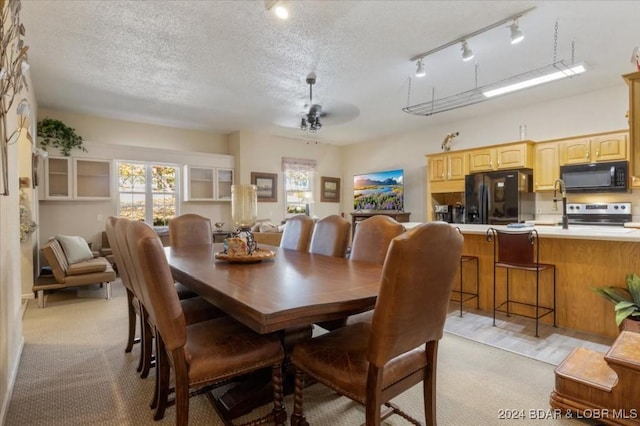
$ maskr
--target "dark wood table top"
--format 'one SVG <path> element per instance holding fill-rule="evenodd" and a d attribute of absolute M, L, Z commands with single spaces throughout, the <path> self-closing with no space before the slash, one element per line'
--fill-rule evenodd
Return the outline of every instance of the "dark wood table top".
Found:
<path fill-rule="evenodd" d="M 261 249 L 272 249 L 277 255 L 272 259 L 253 264 L 231 263 L 214 259 L 214 252 L 222 250 L 222 244 L 214 244 L 180 248 L 166 247 L 165 251 L 175 279 L 259 333 L 266 333 L 339 318 L 374 308 L 383 266 L 373 264 L 261 245 Z"/>

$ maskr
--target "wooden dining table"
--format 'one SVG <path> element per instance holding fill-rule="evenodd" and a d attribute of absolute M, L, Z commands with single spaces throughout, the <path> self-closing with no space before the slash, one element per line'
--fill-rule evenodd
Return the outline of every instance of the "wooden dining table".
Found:
<path fill-rule="evenodd" d="M 261 250 L 271 250 L 276 254 L 273 258 L 254 263 L 235 263 L 215 259 L 214 254 L 223 250 L 222 244 L 177 247 L 166 247 L 165 252 L 175 280 L 179 282 L 257 332 L 263 334 L 340 318 L 372 309 L 378 293 L 382 269 L 380 265 L 268 246 L 260 246 Z"/>
<path fill-rule="evenodd" d="M 215 259 L 215 254 L 223 250 L 223 244 L 212 244 L 187 247 L 166 247 L 165 251 L 174 279 L 255 331 L 262 334 L 280 332 L 286 352 L 298 338 L 311 338 L 311 324 L 338 319 L 374 308 L 378 293 L 382 271 L 381 265 L 261 245 L 259 249 L 273 251 L 273 258 L 253 263 L 238 263 Z M 271 396 L 271 388 L 268 382 L 270 376 L 264 374 L 261 378 L 252 377 L 218 394 L 206 393 L 219 414 L 229 421 L 268 401 Z M 285 392 L 288 387 L 285 373 Z"/>

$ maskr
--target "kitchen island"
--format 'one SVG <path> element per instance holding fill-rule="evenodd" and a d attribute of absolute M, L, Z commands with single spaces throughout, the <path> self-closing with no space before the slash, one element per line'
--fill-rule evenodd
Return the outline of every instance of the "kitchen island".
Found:
<path fill-rule="evenodd" d="M 519 229 L 510 229 L 514 231 L 534 229 L 539 233 L 540 262 L 556 264 L 556 317 L 558 326 L 592 333 L 615 338 L 619 332 L 615 322 L 613 305 L 593 292 L 590 288 L 601 286 L 614 286 L 625 287 L 625 276 L 632 272 L 640 273 L 640 229 L 619 227 L 570 225 L 566 231 L 557 226 L 530 226 Z M 487 225 L 455 224 L 465 237 L 463 254 L 479 256 L 480 278 L 480 308 L 490 312 L 493 308 L 493 242 L 487 241 Z M 511 274 L 511 296 L 516 299 L 535 300 L 535 274 L 514 270 Z M 541 272 L 541 303 L 548 306 L 552 299 L 551 272 Z M 504 300 L 504 271 L 498 270 L 497 300 Z M 464 270 L 466 285 L 473 286 L 474 270 Z M 540 320 L 552 324 L 551 316 L 546 316 Z M 492 226 L 497 229 L 509 229 L 505 226 Z M 505 319 L 504 314 L 498 314 L 498 318 Z"/>

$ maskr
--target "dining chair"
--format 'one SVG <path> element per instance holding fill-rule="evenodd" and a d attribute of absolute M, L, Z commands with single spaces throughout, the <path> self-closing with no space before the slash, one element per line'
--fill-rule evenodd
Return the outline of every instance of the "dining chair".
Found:
<path fill-rule="evenodd" d="M 133 222 L 127 231 L 127 242 L 134 261 L 134 266 L 141 278 L 143 299 L 155 324 L 159 363 L 158 375 L 163 388 L 168 389 L 172 371 L 175 388 L 176 426 L 188 425 L 190 388 L 195 390 L 255 371 L 267 368 L 271 368 L 273 393 L 273 409 L 265 416 L 250 423 L 263 424 L 266 419 L 282 426 L 286 421 L 282 389 L 282 363 L 285 355 L 277 334 L 259 335 L 228 316 L 188 325 L 182 307 L 174 289 L 172 274 L 159 238 L 152 228 L 143 222 Z M 164 416 L 164 409 L 156 414 L 156 420 Z"/>
<path fill-rule="evenodd" d="M 287 219 L 280 244 L 280 247 L 287 249 L 306 252 L 309 248 L 310 241 L 314 226 L 314 221 L 309 216 L 303 215 L 297 215 Z"/>
<path fill-rule="evenodd" d="M 427 425 L 436 425 L 436 378 L 438 342 L 442 338 L 444 325 L 447 316 L 449 300 L 458 268 L 464 238 L 449 224 L 429 221 L 393 238 L 383 268 L 379 293 L 371 323 L 362 322 L 344 327 L 296 345 L 291 357 L 296 372 L 295 381 L 294 410 L 290 420 L 292 425 L 308 425 L 303 413 L 303 396 L 305 376 L 309 376 L 345 396 L 365 406 L 366 426 L 379 425 L 381 420 L 396 412 L 407 420 L 410 416 L 388 401 L 422 381 L 425 417 Z M 381 415 L 381 405 L 388 407 Z"/>
<path fill-rule="evenodd" d="M 197 214 L 188 213 L 175 217 L 169 220 L 169 234 L 170 246 L 177 247 L 182 247 L 203 244 L 213 244 L 213 231 L 210 219 Z M 180 298 L 183 299 L 198 296 L 182 284 L 178 282 L 175 285 Z"/>
<path fill-rule="evenodd" d="M 556 327 L 556 269 L 554 264 L 539 262 L 539 247 L 538 234 L 535 229 L 525 230 L 499 230 L 490 226 L 486 233 L 487 241 L 493 242 L 494 255 L 493 280 L 493 326 L 496 325 L 496 312 L 502 312 L 508 316 L 517 315 L 535 320 L 535 337 L 539 337 L 539 319 L 553 313 L 553 326 Z M 523 296 L 515 299 L 510 291 L 510 272 L 515 270 L 535 272 L 535 302 L 531 300 L 525 300 Z M 553 276 L 552 287 L 550 291 L 552 301 L 545 306 L 540 300 L 540 272 L 550 270 Z M 497 305 L 497 269 L 506 269 L 506 296 L 505 301 Z M 520 279 L 517 283 L 521 289 L 527 283 Z M 513 307 L 523 310 L 514 311 Z"/>
<path fill-rule="evenodd" d="M 348 247 L 351 223 L 339 215 L 331 215 L 317 221 L 315 224 L 310 244 L 309 252 L 311 253 L 337 257 L 345 257 Z"/>

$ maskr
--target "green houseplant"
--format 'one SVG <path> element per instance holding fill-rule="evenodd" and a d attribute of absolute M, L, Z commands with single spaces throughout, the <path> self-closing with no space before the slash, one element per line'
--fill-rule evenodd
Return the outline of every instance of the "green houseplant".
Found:
<path fill-rule="evenodd" d="M 616 323 L 619 327 L 625 319 L 640 321 L 640 276 L 634 273 L 626 275 L 626 280 L 627 288 L 617 287 L 600 287 L 591 289 L 595 292 L 616 305 L 615 306 Z"/>
<path fill-rule="evenodd" d="M 37 134 L 40 139 L 39 143 L 45 151 L 49 146 L 59 148 L 63 156 L 69 156 L 72 149 L 77 148 L 87 153 L 87 149 L 84 147 L 82 137 L 77 134 L 74 129 L 69 127 L 59 120 L 49 118 L 45 118 L 37 123 Z"/>

